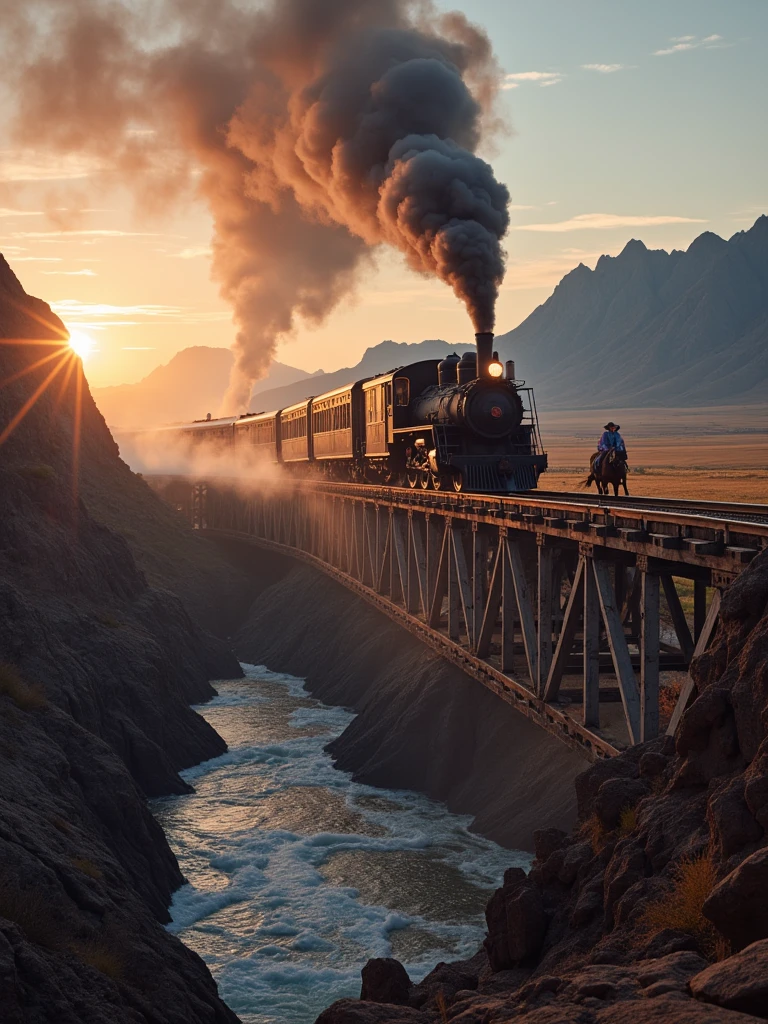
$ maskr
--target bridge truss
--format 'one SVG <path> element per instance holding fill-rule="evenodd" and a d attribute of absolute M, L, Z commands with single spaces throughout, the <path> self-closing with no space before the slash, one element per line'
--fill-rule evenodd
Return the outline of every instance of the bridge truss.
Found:
<path fill-rule="evenodd" d="M 564 494 L 507 498 L 414 492 L 402 489 L 309 482 L 254 494 L 219 482 L 196 484 L 185 507 L 195 526 L 215 535 L 245 539 L 312 564 L 369 601 L 539 725 L 591 759 L 614 755 L 620 748 L 656 737 L 662 728 L 672 735 L 695 687 L 687 670 L 693 657 L 706 650 L 718 622 L 721 592 L 768 542 L 768 515 L 733 512 L 734 506 L 690 507 L 644 499 L 578 499 Z M 681 587 L 693 596 L 692 627 L 681 599 Z"/>

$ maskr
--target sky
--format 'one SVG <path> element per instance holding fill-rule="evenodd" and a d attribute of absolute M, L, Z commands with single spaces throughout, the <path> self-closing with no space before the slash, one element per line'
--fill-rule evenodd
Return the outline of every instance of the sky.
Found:
<path fill-rule="evenodd" d="M 684 248 L 705 229 L 729 237 L 768 211 L 768 137 L 763 122 L 768 83 L 768 0 L 473 0 L 437 2 L 443 10 L 460 9 L 487 30 L 506 77 L 498 105 L 507 129 L 481 152 L 512 194 L 512 226 L 507 238 L 508 268 L 497 309 L 497 333 L 507 332 L 521 322 L 580 261 L 592 267 L 602 253 L 616 255 L 630 238 L 640 238 L 651 248 Z M 234 336 L 229 310 L 209 278 L 210 219 L 203 204 L 189 204 L 150 220 L 137 218 L 129 195 L 119 191 L 91 193 L 87 163 L 47 160 L 41 152 L 8 150 L 0 141 L 0 248 L 28 291 L 47 300 L 72 330 L 86 333 L 96 343 L 84 366 L 90 383 L 97 387 L 137 380 L 190 344 L 229 347 Z M 385 339 L 409 342 L 438 337 L 453 342 L 472 340 L 467 314 L 446 285 L 408 272 L 400 255 L 381 251 L 376 266 L 364 272 L 355 297 L 343 303 L 320 328 L 302 327 L 278 346 L 279 360 L 311 371 L 355 364 L 365 349 Z M 75 223 L 61 223 L 56 204 L 76 192 L 85 210 Z"/>

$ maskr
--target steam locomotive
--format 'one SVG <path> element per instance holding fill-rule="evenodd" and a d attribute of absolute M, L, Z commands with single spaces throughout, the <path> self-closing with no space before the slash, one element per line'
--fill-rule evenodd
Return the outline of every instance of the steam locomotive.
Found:
<path fill-rule="evenodd" d="M 281 465 L 297 473 L 320 475 L 333 480 L 383 484 L 425 489 L 501 493 L 532 489 L 547 466 L 547 456 L 542 449 L 533 391 L 516 379 L 512 360 L 503 366 L 493 350 L 493 333 L 476 334 L 476 350 L 438 360 L 419 361 L 351 384 L 273 412 L 249 413 L 236 418 L 207 419 L 173 428 L 194 449 L 199 445 Z"/>

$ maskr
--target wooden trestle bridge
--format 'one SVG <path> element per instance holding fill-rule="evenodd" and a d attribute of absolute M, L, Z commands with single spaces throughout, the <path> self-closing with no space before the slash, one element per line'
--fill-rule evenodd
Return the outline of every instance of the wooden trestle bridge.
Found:
<path fill-rule="evenodd" d="M 721 592 L 768 543 L 768 507 L 661 499 L 613 498 L 540 492 L 507 497 L 410 491 L 406 489 L 301 481 L 273 491 L 247 493 L 218 481 L 188 486 L 185 507 L 195 526 L 210 533 L 246 539 L 311 563 L 386 613 L 532 720 L 590 758 L 614 755 L 621 747 L 657 737 L 662 727 L 673 734 L 695 686 L 686 671 L 693 657 L 707 647 L 717 623 Z M 693 581 L 693 629 L 689 625 L 678 590 L 679 580 Z M 667 672 L 678 672 L 679 697 L 670 718 L 670 699 L 678 690 L 664 686 Z M 665 715 L 660 715 L 660 683 L 665 696 Z"/>

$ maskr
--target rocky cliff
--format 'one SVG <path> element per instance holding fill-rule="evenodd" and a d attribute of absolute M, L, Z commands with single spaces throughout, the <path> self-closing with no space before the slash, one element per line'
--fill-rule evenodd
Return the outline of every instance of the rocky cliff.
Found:
<path fill-rule="evenodd" d="M 178 595 L 151 587 L 124 538 L 105 525 L 105 518 L 154 517 L 156 551 L 167 546 L 185 556 L 190 597 L 205 583 L 191 577 L 197 549 L 173 516 L 123 464 L 67 345 L 63 326 L 44 303 L 28 296 L 0 256 L 0 590 L 0 1017 L 3 1021 L 234 1022 L 202 961 L 162 929 L 172 891 L 183 881 L 175 859 L 146 805 L 146 796 L 187 790 L 178 770 L 224 751 L 223 741 L 188 705 L 213 695 L 208 679 L 236 675 L 240 669 L 229 650 L 193 622 Z"/>
<path fill-rule="evenodd" d="M 382 787 L 415 789 L 446 803 L 452 811 L 474 815 L 473 828 L 511 848 L 531 849 L 534 828 L 548 826 L 567 828 L 576 820 L 572 780 L 584 768 L 584 761 L 459 670 L 428 650 L 425 645 L 359 598 L 314 569 L 279 558 L 286 566 L 286 575 L 258 597 L 247 621 L 232 639 L 241 658 L 304 677 L 308 689 L 325 703 L 353 707 L 359 714 L 330 748 L 339 768 L 350 771 L 357 780 Z"/>
<path fill-rule="evenodd" d="M 533 1024 L 609 1024 L 627 1021 L 673 1024 L 740 1024 L 768 1019 L 768 551 L 751 565 L 724 596 L 721 627 L 710 650 L 693 665 L 698 694 L 683 718 L 676 741 L 662 739 L 627 751 L 616 759 L 594 765 L 575 780 L 580 823 L 570 834 L 549 827 L 535 832 L 536 861 L 529 874 L 511 868 L 487 907 L 488 934 L 484 949 L 470 962 L 440 966 L 418 986 L 412 986 L 395 961 L 372 961 L 364 973 L 363 1000 L 337 1003 L 320 1016 L 318 1024 L 361 1024 L 368 1021 L 421 1023 L 443 1019 L 470 1024 L 518 1020 Z"/>

